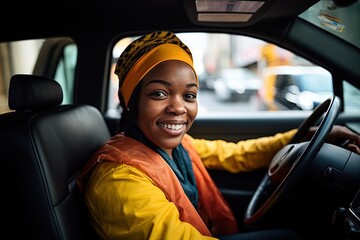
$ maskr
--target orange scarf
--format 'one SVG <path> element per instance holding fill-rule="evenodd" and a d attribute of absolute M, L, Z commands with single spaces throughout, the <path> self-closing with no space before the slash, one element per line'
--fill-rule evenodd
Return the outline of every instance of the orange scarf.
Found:
<path fill-rule="evenodd" d="M 192 163 L 199 194 L 199 203 L 197 211 L 184 192 L 181 185 L 176 176 L 168 164 L 159 155 L 143 144 L 131 138 L 118 134 L 102 147 L 91 159 L 85 167 L 78 179 L 78 183 L 81 189 L 83 189 L 83 185 L 89 171 L 100 160 L 112 161 L 133 166 L 146 173 L 165 194 L 168 200 L 174 203 L 179 211 L 181 221 L 187 222 L 196 228 L 204 235 L 211 236 L 211 234 L 222 235 L 232 234 L 238 232 L 236 221 L 231 210 L 208 173 L 199 156 L 191 143 L 191 141 L 186 135 L 182 143 L 184 147 L 189 153 Z"/>

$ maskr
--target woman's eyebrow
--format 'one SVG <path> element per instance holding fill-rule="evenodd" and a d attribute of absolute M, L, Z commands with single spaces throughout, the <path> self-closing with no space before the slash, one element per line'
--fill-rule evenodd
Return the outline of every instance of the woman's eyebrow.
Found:
<path fill-rule="evenodd" d="M 190 83 L 185 86 L 188 88 L 194 87 L 198 88 L 198 85 L 195 83 Z"/>
<path fill-rule="evenodd" d="M 167 86 L 171 86 L 171 83 L 167 81 L 158 79 L 154 79 L 156 80 L 152 80 L 148 82 L 145 86 L 147 86 L 153 83 L 159 83 Z"/>
<path fill-rule="evenodd" d="M 153 80 L 152 80 L 145 84 L 147 85 L 144 86 L 147 86 L 154 83 L 159 83 L 167 86 L 171 86 L 171 83 L 167 81 L 159 79 L 155 79 Z M 198 87 L 196 83 L 190 83 L 186 85 L 187 88 L 196 87 L 196 88 Z"/>

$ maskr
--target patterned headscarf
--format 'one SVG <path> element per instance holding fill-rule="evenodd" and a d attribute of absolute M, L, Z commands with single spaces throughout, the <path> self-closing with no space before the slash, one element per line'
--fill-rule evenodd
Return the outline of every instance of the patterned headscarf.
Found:
<path fill-rule="evenodd" d="M 142 36 L 128 45 L 119 58 L 116 65 L 115 74 L 117 74 L 119 79 L 119 89 L 118 93 L 120 101 L 124 101 L 124 105 L 128 106 L 129 101 L 136 86 L 147 73 L 158 64 L 167 60 L 177 60 L 182 61 L 190 65 L 194 71 L 192 55 L 190 50 L 174 33 L 166 31 L 158 31 Z"/>

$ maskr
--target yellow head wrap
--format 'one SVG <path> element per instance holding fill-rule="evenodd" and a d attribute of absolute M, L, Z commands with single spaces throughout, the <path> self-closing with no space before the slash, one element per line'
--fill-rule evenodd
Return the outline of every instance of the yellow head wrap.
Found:
<path fill-rule="evenodd" d="M 167 60 L 177 60 L 185 62 L 194 69 L 192 55 L 189 49 L 173 32 L 161 31 L 160 32 L 156 32 L 145 35 L 134 41 L 126 48 L 119 58 L 116 65 L 115 74 L 117 74 L 119 79 L 119 91 L 118 93 L 120 101 L 124 101 L 125 106 L 128 106 L 129 101 L 136 86 L 147 73 L 158 64 Z"/>

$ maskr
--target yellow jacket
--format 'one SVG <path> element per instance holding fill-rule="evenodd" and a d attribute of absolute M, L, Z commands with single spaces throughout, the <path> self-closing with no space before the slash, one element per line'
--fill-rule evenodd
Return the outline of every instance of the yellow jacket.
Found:
<path fill-rule="evenodd" d="M 169 201 L 164 193 L 149 176 L 139 169 L 129 165 L 103 161 L 93 169 L 85 189 L 85 198 L 93 225 L 102 239 L 169 239 L 173 240 L 198 239 L 216 239 L 208 236 L 203 236 L 194 226 L 180 220 L 179 212 L 174 203 Z M 217 169 L 225 169 L 232 172 L 249 171 L 258 168 L 267 166 L 275 153 L 290 140 L 295 133 L 295 129 L 283 134 L 251 140 L 241 141 L 237 143 L 230 143 L 220 140 L 210 140 L 191 139 L 206 167 Z"/>
<path fill-rule="evenodd" d="M 263 167 L 267 167 L 273 157 L 282 147 L 286 145 L 295 134 L 297 130 L 295 129 L 284 133 L 279 133 L 273 136 L 259 138 L 240 141 L 236 143 L 228 142 L 221 140 L 215 140 L 193 139 L 193 143 L 205 166 L 209 169 L 217 169 L 226 170 L 230 172 L 235 173 L 254 170 Z"/>

